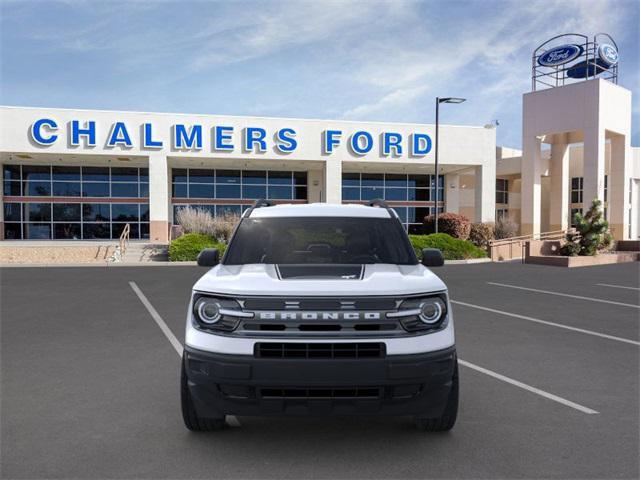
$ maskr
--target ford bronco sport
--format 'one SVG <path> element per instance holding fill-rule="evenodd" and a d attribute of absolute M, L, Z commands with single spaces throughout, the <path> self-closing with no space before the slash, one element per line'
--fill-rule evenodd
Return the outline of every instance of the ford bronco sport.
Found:
<path fill-rule="evenodd" d="M 452 314 L 446 285 L 426 267 L 443 265 L 441 251 L 425 248 L 420 263 L 396 213 L 381 200 L 372 201 L 369 205 L 276 205 L 262 199 L 243 214 L 221 261 L 217 249 L 202 250 L 197 263 L 212 268 L 194 285 L 187 318 L 181 380 L 182 415 L 188 430 L 217 430 L 225 425 L 225 415 L 412 415 L 420 429 L 431 431 L 451 430 L 456 420 L 458 404 L 458 373 Z"/>

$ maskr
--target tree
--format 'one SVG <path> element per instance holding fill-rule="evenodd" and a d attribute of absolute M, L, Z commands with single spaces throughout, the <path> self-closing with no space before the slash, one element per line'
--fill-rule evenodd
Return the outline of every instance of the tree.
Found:
<path fill-rule="evenodd" d="M 561 249 L 561 254 L 571 256 L 579 255 L 584 256 L 594 256 L 601 250 L 608 248 L 612 244 L 613 238 L 609 231 L 609 224 L 605 219 L 601 208 L 602 204 L 600 200 L 594 199 L 591 206 L 586 214 L 576 213 L 574 217 L 575 228 L 576 232 L 571 232 L 566 235 L 566 243 Z"/>

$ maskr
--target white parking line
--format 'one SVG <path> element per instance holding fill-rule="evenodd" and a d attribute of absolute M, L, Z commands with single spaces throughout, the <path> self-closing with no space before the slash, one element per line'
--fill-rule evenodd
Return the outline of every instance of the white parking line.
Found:
<path fill-rule="evenodd" d="M 614 288 L 625 289 L 640 291 L 640 288 L 636 287 L 625 286 L 610 284 L 598 283 L 597 286 L 602 286 Z"/>
<path fill-rule="evenodd" d="M 620 337 L 605 334 L 589 330 L 569 326 L 522 315 L 512 313 L 459 301 L 450 300 L 451 303 L 486 311 L 537 323 L 556 327 L 564 329 L 578 332 L 612 340 L 630 344 L 640 346 L 640 342 Z"/>
<path fill-rule="evenodd" d="M 182 357 L 183 347 L 179 340 L 178 340 L 159 314 L 140 289 L 135 282 L 130 281 L 129 284 L 132 289 L 166 337 L 172 345 L 180 357 Z M 229 426 L 236 427 L 242 426 L 236 416 L 228 415 L 226 418 L 226 422 Z"/>
<path fill-rule="evenodd" d="M 156 310 L 136 284 L 135 282 L 129 282 L 129 284 L 151 316 L 172 345 L 180 357 L 182 356 L 183 349 L 182 345 L 170 329 Z"/>
<path fill-rule="evenodd" d="M 493 282 L 486 282 L 487 284 L 504 287 L 547 294 L 551 295 L 560 296 L 595 302 L 610 304 L 640 309 L 640 305 L 630 304 L 602 299 L 582 296 L 568 294 L 556 292 L 537 289 L 519 286 L 512 285 Z"/>
<path fill-rule="evenodd" d="M 502 381 L 518 387 L 556 402 L 579 411 L 586 414 L 598 414 L 599 412 L 571 401 L 550 393 L 505 376 L 493 371 L 460 359 L 458 359 L 459 364 Z"/>

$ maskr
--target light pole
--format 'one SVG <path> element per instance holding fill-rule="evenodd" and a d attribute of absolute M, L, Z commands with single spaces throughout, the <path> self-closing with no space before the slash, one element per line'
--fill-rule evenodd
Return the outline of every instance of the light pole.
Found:
<path fill-rule="evenodd" d="M 438 233 L 438 220 L 439 180 L 438 171 L 439 173 L 438 153 L 439 139 L 439 107 L 440 103 L 448 103 L 457 104 L 462 103 L 467 100 L 465 98 L 451 97 L 443 97 L 445 98 L 436 97 L 436 110 L 435 133 L 435 228 L 435 233 Z"/>

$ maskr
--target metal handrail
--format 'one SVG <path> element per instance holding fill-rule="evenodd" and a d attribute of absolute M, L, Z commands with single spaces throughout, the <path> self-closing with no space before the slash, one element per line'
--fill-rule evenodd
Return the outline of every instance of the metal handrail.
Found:
<path fill-rule="evenodd" d="M 509 246 L 510 251 L 513 251 L 515 244 L 519 244 L 521 251 L 521 258 L 523 263 L 525 262 L 527 242 L 533 241 L 554 240 L 564 239 L 568 233 L 574 233 L 577 231 L 573 228 L 565 230 L 559 230 L 521 236 L 507 238 L 505 239 L 493 240 L 489 242 L 489 248 L 498 247 Z M 493 257 L 493 251 L 492 253 L 492 259 Z"/>
<path fill-rule="evenodd" d="M 544 240 L 558 237 L 563 238 L 567 233 L 575 231 L 574 229 L 569 229 L 567 230 L 559 230 L 526 235 L 506 238 L 504 239 L 491 240 L 489 243 L 490 246 L 496 246 L 503 245 L 511 243 L 532 240 Z"/>
<path fill-rule="evenodd" d="M 123 258 L 125 252 L 130 240 L 130 225 L 131 224 L 127 223 L 124 228 L 119 238 L 119 249 L 121 258 Z"/>

